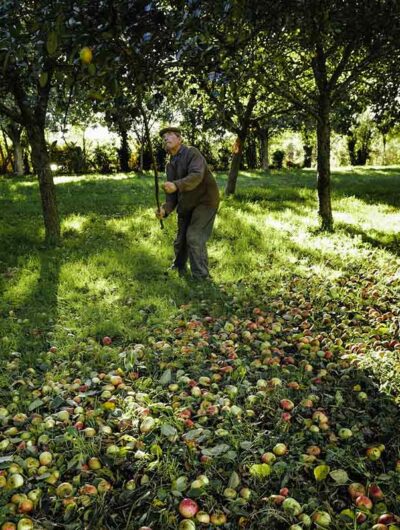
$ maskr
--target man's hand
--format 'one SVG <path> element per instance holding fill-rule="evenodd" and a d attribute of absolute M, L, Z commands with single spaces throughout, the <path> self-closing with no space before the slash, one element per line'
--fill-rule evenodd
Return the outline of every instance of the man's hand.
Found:
<path fill-rule="evenodd" d="M 168 181 L 163 184 L 163 188 L 164 190 L 167 194 L 171 194 L 177 191 L 177 186 L 172 182 Z"/>
<path fill-rule="evenodd" d="M 166 213 L 164 208 L 162 207 L 161 206 L 159 210 L 157 209 L 155 210 L 155 214 L 158 219 L 162 219 L 164 218 Z"/>

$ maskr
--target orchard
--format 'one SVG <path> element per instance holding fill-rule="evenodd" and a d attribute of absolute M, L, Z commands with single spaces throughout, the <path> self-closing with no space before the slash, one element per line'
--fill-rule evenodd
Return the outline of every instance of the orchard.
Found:
<path fill-rule="evenodd" d="M 258 296 L 259 305 L 255 307 L 240 289 L 229 298 L 228 315 L 216 317 L 207 313 L 205 297 L 196 315 L 188 304 L 144 342 L 121 348 L 106 336 L 97 341 L 89 339 L 76 345 L 80 360 L 61 362 L 54 346 L 41 354 L 36 367 L 21 371 L 18 355 L 8 361 L 7 369 L 16 374 L 9 400 L 1 409 L 1 483 L 3 528 L 48 528 L 53 520 L 67 528 L 89 527 L 94 519 L 98 528 L 237 528 L 258 528 L 262 525 L 278 529 L 330 528 L 397 529 L 400 523 L 399 497 L 400 465 L 396 427 L 400 413 L 391 399 L 380 393 L 374 381 L 360 370 L 360 360 L 371 345 L 383 355 L 400 351 L 400 340 L 387 340 L 381 322 L 388 328 L 396 322 L 394 313 L 378 311 L 377 306 L 385 307 L 385 296 L 374 300 L 374 310 L 368 293 L 369 278 L 363 279 L 365 316 L 361 319 L 343 302 L 330 303 L 322 313 L 303 295 L 301 279 L 294 277 L 284 297 Z M 346 279 L 347 286 L 360 281 L 354 276 Z"/>
<path fill-rule="evenodd" d="M 393 1 L 344 2 L 340 0 L 182 1 L 3 0 L 0 11 L 0 530 L 242 530 L 400 530 L 400 244 L 400 3 Z M 197 208 L 210 215 L 206 226 L 196 227 Z"/>

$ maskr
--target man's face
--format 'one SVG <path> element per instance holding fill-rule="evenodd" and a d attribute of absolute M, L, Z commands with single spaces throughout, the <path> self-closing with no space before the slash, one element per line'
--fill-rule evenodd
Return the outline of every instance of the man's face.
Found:
<path fill-rule="evenodd" d="M 165 149 L 169 152 L 176 152 L 181 144 L 182 140 L 180 136 L 173 132 L 169 131 L 168 131 L 163 134 L 163 141 Z"/>

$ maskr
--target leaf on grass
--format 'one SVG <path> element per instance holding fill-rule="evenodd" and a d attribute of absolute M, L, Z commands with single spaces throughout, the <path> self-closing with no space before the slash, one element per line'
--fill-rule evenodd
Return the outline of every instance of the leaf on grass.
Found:
<path fill-rule="evenodd" d="M 208 449 L 207 448 L 202 450 L 202 454 L 206 456 L 215 457 L 227 452 L 230 448 L 230 446 L 226 444 L 220 444 L 218 445 Z"/>
<path fill-rule="evenodd" d="M 41 407 L 44 403 L 40 398 L 36 399 L 32 402 L 29 404 L 28 409 L 30 411 L 32 411 L 36 409 Z"/>
<path fill-rule="evenodd" d="M 349 477 L 346 471 L 342 469 L 338 469 L 330 472 L 329 474 L 334 481 L 339 485 L 343 485 L 347 483 L 349 479 Z"/>
<path fill-rule="evenodd" d="M 237 472 L 235 471 L 233 471 L 230 476 L 228 484 L 228 487 L 231 488 L 236 489 L 240 484 L 240 478 Z"/>
<path fill-rule="evenodd" d="M 200 438 L 200 436 L 202 436 L 204 432 L 204 429 L 202 428 L 197 428 L 199 429 L 194 429 L 184 434 L 183 437 L 186 440 L 194 440 Z"/>
<path fill-rule="evenodd" d="M 172 374 L 171 369 L 166 369 L 160 378 L 159 382 L 161 383 L 159 384 L 165 385 L 170 383 L 172 379 Z"/>
<path fill-rule="evenodd" d="M 161 434 L 167 437 L 174 436 L 177 434 L 177 429 L 171 425 L 169 424 L 163 424 L 161 427 Z"/>
<path fill-rule="evenodd" d="M 185 491 L 188 485 L 188 480 L 186 476 L 180 476 L 172 482 L 172 488 L 174 491 L 181 492 Z"/>
<path fill-rule="evenodd" d="M 314 470 L 314 476 L 317 481 L 322 481 L 326 479 L 329 473 L 330 469 L 330 467 L 324 464 L 317 466 Z"/>
<path fill-rule="evenodd" d="M 338 390 L 337 389 L 335 396 L 335 401 L 337 406 L 339 407 L 344 403 L 344 399 L 342 393 Z"/>
<path fill-rule="evenodd" d="M 57 409 L 65 403 L 64 399 L 60 396 L 56 396 L 51 403 L 51 408 L 53 409 Z"/>
<path fill-rule="evenodd" d="M 3 456 L 5 457 L 0 457 L 0 464 L 1 464 L 5 462 L 12 462 L 14 457 L 12 456 Z"/>

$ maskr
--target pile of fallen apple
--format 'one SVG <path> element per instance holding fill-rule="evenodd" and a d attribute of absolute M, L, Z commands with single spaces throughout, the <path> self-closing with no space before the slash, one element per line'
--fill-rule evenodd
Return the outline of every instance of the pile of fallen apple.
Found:
<path fill-rule="evenodd" d="M 173 320 L 150 331 L 147 343 L 124 346 L 110 337 L 82 340 L 68 359 L 54 344 L 38 358 L 37 367 L 25 367 L 20 353 L 13 352 L 3 369 L 15 375 L 10 389 L 4 389 L 0 415 L 0 522 L 2 530 L 41 528 L 77 529 L 139 528 L 192 530 L 198 528 L 266 528 L 298 530 L 308 528 L 400 530 L 400 459 L 399 410 L 392 399 L 379 392 L 373 378 L 358 368 L 358 359 L 370 348 L 388 355 L 400 355 L 400 341 L 391 334 L 398 315 L 386 310 L 389 302 L 383 297 L 366 295 L 358 309 L 344 300 L 328 301 L 323 310 L 317 310 L 294 279 L 285 296 L 274 300 L 261 296 L 256 307 L 239 296 L 233 296 L 224 316 L 211 316 L 205 299 L 195 315 L 191 305 L 183 307 Z"/>

